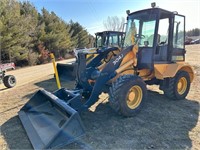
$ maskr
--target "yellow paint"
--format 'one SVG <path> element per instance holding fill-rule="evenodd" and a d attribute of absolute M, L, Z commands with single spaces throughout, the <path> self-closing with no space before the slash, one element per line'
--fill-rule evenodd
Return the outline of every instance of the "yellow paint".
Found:
<path fill-rule="evenodd" d="M 179 69 L 187 72 L 188 72 L 190 77 L 190 81 L 192 82 L 194 80 L 195 76 L 194 70 L 192 66 L 188 65 L 186 65 L 182 67 Z"/>
<path fill-rule="evenodd" d="M 180 95 L 184 94 L 187 88 L 187 84 L 188 84 L 186 79 L 187 78 L 183 77 L 179 79 L 177 86 L 177 90 Z"/>
<path fill-rule="evenodd" d="M 133 60 L 132 66 L 137 66 L 137 59 L 136 55 L 138 51 L 138 46 L 136 45 L 134 45 L 132 49 L 132 51 L 130 51 L 130 52 L 126 54 L 126 57 L 125 55 L 120 65 L 120 66 L 124 66 L 123 65 L 131 60 Z"/>
<path fill-rule="evenodd" d="M 103 69 L 107 64 L 108 63 L 104 62 L 99 66 L 97 67 L 99 71 L 102 71 Z"/>
<path fill-rule="evenodd" d="M 126 98 L 127 106 L 131 109 L 136 109 L 140 104 L 142 100 L 143 95 L 141 87 L 137 85 L 136 85 L 132 87 L 131 88 L 127 94 Z"/>
<path fill-rule="evenodd" d="M 93 60 L 97 55 L 98 57 L 98 54 L 87 54 L 86 57 L 86 64 L 87 64 Z"/>
<path fill-rule="evenodd" d="M 190 77 L 190 81 L 192 82 L 194 78 L 194 71 L 192 67 L 188 64 L 187 64 L 184 62 L 176 62 L 178 63 L 170 64 L 154 64 L 154 74 L 157 79 L 163 79 L 169 77 L 174 77 L 179 70 L 182 70 L 188 72 Z"/>
<path fill-rule="evenodd" d="M 137 57 L 136 56 L 138 52 L 138 45 L 134 45 L 132 50 L 133 52 L 133 57 L 134 55 L 133 60 L 134 63 L 132 64 L 135 66 L 137 66 Z"/>
<path fill-rule="evenodd" d="M 130 66 L 133 64 L 133 60 L 132 59 L 130 60 L 119 67 L 116 71 L 117 75 L 118 74 L 125 70 Z"/>
<path fill-rule="evenodd" d="M 61 86 L 58 74 L 56 66 L 54 54 L 52 53 L 50 53 L 50 56 L 52 60 L 54 70 L 56 79 L 56 81 L 58 89 L 62 88 L 61 87 Z"/>
<path fill-rule="evenodd" d="M 163 79 L 167 77 L 174 77 L 176 73 L 179 66 L 178 64 L 154 64 L 155 77 L 159 79 Z"/>
<path fill-rule="evenodd" d="M 139 75 L 142 79 L 146 81 L 146 80 L 150 80 L 155 77 L 153 73 L 148 69 L 140 69 L 142 70 L 138 70 Z"/>

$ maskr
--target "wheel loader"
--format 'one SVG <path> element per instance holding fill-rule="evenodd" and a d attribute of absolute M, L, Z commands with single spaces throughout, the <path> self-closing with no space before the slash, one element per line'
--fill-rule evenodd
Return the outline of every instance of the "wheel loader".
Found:
<path fill-rule="evenodd" d="M 78 51 L 91 51 L 89 52 L 95 51 L 98 49 L 109 47 L 119 47 L 119 51 L 122 46 L 123 41 L 125 32 L 113 31 L 102 31 L 104 32 L 99 32 L 95 33 L 96 36 L 95 47 L 90 49 L 81 49 L 75 50 L 75 56 Z M 61 63 L 57 63 L 57 68 L 59 77 L 60 77 L 63 79 L 74 80 L 76 77 L 77 61 L 74 62 L 65 64 Z M 87 57 L 87 62 L 89 62 L 92 58 L 96 56 L 98 54 L 89 54 L 85 57 Z M 111 52 L 108 56 L 108 57 L 112 56 L 112 54 Z M 77 60 L 77 57 L 76 58 Z"/>
<path fill-rule="evenodd" d="M 77 54 L 78 58 L 77 80 L 77 85 L 75 89 L 68 89 L 62 88 L 52 93 L 45 90 L 40 90 L 23 106 L 19 112 L 20 119 L 34 148 L 38 149 L 57 148 L 68 144 L 76 140 L 86 132 L 80 117 L 80 112 L 85 111 L 94 104 L 98 100 L 98 96 L 103 92 L 109 93 L 109 101 L 111 108 L 119 114 L 129 118 L 136 115 L 141 111 L 145 101 L 148 101 L 146 85 L 159 85 L 160 89 L 164 91 L 164 95 L 170 99 L 177 100 L 185 99 L 190 89 L 190 85 L 194 78 L 194 72 L 191 66 L 185 62 L 185 47 L 184 43 L 185 35 L 185 17 L 176 12 L 172 12 L 155 7 L 130 13 L 127 10 L 127 20 L 126 33 L 123 50 L 105 63 L 102 63 L 109 53 L 117 50 L 117 47 L 101 49 L 92 52 L 88 51 L 81 51 Z M 87 64 L 86 57 L 89 54 L 99 54 Z"/>

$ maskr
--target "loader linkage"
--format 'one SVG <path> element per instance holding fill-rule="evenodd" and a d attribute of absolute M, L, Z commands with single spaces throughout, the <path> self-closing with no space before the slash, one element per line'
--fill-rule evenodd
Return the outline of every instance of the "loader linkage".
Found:
<path fill-rule="evenodd" d="M 84 127 L 79 115 L 79 112 L 86 110 L 93 104 L 98 100 L 98 96 L 101 92 L 101 86 L 112 77 L 104 78 L 108 75 L 104 73 L 99 75 L 99 77 L 96 83 L 93 88 L 87 81 L 87 72 L 86 63 L 85 52 L 82 53 L 79 53 L 78 70 L 77 74 L 78 80 L 77 87 L 72 90 L 62 88 L 52 93 L 48 92 L 45 90 L 39 90 L 21 109 L 18 113 L 21 121 L 23 125 L 34 148 L 35 149 L 45 149 L 61 147 L 61 146 L 66 145 L 76 140 L 85 133 Z M 95 71 L 95 66 L 99 64 L 100 60 L 110 51 L 116 50 L 119 48 L 111 48 L 98 52 L 102 54 L 97 57 L 95 61 L 91 61 L 88 65 Z M 99 63 L 93 63 L 98 62 Z"/>

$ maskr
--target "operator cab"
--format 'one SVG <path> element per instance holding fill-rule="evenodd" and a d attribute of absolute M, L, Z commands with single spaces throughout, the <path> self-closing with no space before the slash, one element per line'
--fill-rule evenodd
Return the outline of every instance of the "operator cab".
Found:
<path fill-rule="evenodd" d="M 180 61 L 185 61 L 185 48 L 184 44 L 185 38 L 185 16 L 180 15 L 176 12 L 172 12 L 158 8 L 152 8 L 148 9 L 139 11 L 128 14 L 127 21 L 126 34 L 124 42 L 124 47 L 126 47 L 138 43 L 138 69 L 153 69 L 154 64 L 161 63 L 170 63 Z"/>
<path fill-rule="evenodd" d="M 94 35 L 96 35 L 96 48 L 111 47 L 122 47 L 122 41 L 124 37 L 125 32 L 124 34 L 124 32 L 112 31 L 105 31 L 103 32 L 98 32 Z"/>

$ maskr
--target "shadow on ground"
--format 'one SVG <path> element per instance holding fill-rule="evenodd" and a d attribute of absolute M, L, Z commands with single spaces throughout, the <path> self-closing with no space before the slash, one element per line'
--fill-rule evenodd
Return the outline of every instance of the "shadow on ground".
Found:
<path fill-rule="evenodd" d="M 94 113 L 86 112 L 82 114 L 82 119 L 86 127 L 87 131 L 86 137 L 84 139 L 85 143 L 89 143 L 96 149 L 113 149 L 111 148 L 120 149 L 173 149 L 186 149 L 192 147 L 192 142 L 189 136 L 189 132 L 196 126 L 198 120 L 200 107 L 198 102 L 190 100 L 172 101 L 167 99 L 162 95 L 155 92 L 149 91 L 148 94 L 149 99 L 141 112 L 137 116 L 130 118 L 125 118 L 120 116 L 113 112 L 108 104 L 102 104 L 98 107 Z"/>
<path fill-rule="evenodd" d="M 81 113 L 81 117 L 86 129 L 86 135 L 77 142 L 64 147 L 66 149 L 190 149 L 192 146 L 192 142 L 189 136 L 189 132 L 196 126 L 198 120 L 199 110 L 200 107 L 198 102 L 194 100 L 188 100 L 188 99 L 177 101 L 173 101 L 168 99 L 163 95 L 153 91 L 148 91 L 148 98 L 144 107 L 140 113 L 137 116 L 129 118 L 125 118 L 117 114 L 110 108 L 109 103 L 101 104 L 98 106 L 95 112 L 90 112 L 88 111 Z M 8 144 L 10 149 L 33 149 L 17 115 L 2 125 L 1 129 L 4 137 Z M 35 84 L 38 86 L 44 88 L 49 91 L 57 90 L 55 86 L 49 86 L 56 82 L 53 78 L 52 79 Z M 29 98 L 30 98 L 30 95 L 25 95 Z"/>
<path fill-rule="evenodd" d="M 50 92 L 54 92 L 54 91 L 58 90 L 58 89 L 55 78 L 53 78 L 39 82 L 35 83 L 35 85 L 39 87 L 38 90 L 41 89 L 43 89 Z M 75 86 L 75 81 L 65 80 L 60 80 L 61 86 L 62 87 L 70 89 L 73 89 Z M 37 91 L 33 93 L 31 93 L 29 94 L 24 96 L 23 98 L 27 98 L 30 99 Z"/>
<path fill-rule="evenodd" d="M 18 116 L 16 116 L 10 119 L 1 126 L 1 131 L 8 145 L 9 149 L 33 149 L 31 144 L 26 133 L 21 124 L 21 122 Z"/>
<path fill-rule="evenodd" d="M 10 88 L 3 88 L 1 89 L 0 90 L 0 91 L 4 91 Z"/>

